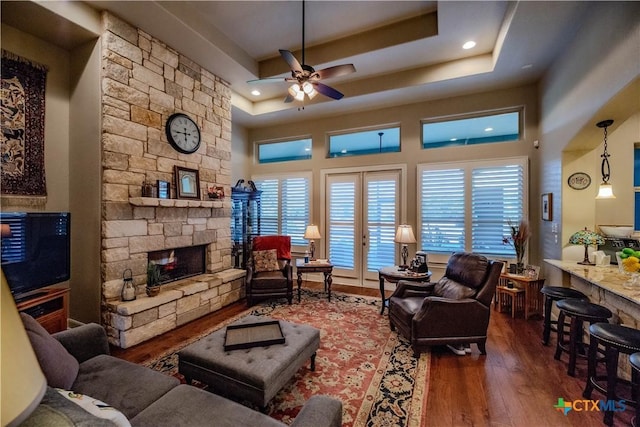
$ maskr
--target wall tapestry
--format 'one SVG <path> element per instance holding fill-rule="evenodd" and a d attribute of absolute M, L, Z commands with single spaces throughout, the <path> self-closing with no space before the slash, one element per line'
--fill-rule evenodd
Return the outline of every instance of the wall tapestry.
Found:
<path fill-rule="evenodd" d="M 0 102 L 2 133 L 0 142 L 1 168 L 1 192 L 3 196 L 27 196 L 39 198 L 46 196 L 46 188 L 44 164 L 45 91 L 47 67 L 33 62 L 2 49 L 1 76 L 1 95 Z M 38 204 L 43 203 L 33 200 L 26 204 Z"/>

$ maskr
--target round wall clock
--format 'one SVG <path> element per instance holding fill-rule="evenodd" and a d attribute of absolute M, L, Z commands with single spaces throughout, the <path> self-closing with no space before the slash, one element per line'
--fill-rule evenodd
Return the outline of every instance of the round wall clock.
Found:
<path fill-rule="evenodd" d="M 182 153 L 189 154 L 195 152 L 199 148 L 201 140 L 201 136 L 199 128 L 195 121 L 188 116 L 182 113 L 176 113 L 167 118 L 166 129 L 166 136 L 171 145 L 178 151 Z"/>
<path fill-rule="evenodd" d="M 572 188 L 578 190 L 582 190 L 587 188 L 591 184 L 591 179 L 589 175 L 582 172 L 578 172 L 571 175 L 568 179 L 568 185 Z"/>

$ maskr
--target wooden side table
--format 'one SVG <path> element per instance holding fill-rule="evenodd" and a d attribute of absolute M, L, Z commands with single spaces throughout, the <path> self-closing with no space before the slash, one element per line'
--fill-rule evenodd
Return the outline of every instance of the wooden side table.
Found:
<path fill-rule="evenodd" d="M 388 306 L 388 300 L 385 296 L 384 284 L 385 280 L 391 283 L 396 283 L 401 280 L 406 280 L 414 282 L 429 282 L 432 274 L 430 271 L 416 274 L 408 270 L 399 270 L 399 266 L 390 266 L 388 267 L 383 267 L 378 270 L 379 274 L 379 284 L 382 302 L 382 305 L 380 315 L 384 314 L 385 307 Z"/>
<path fill-rule="evenodd" d="M 300 303 L 301 297 L 302 274 L 307 273 L 322 272 L 324 275 L 324 286 L 325 290 L 328 294 L 328 302 L 331 298 L 332 273 L 333 265 L 327 262 L 326 263 L 314 262 L 305 263 L 303 259 L 297 259 L 296 262 L 297 284 L 298 288 L 298 300 Z"/>
<path fill-rule="evenodd" d="M 531 316 L 538 315 L 543 316 L 544 298 L 543 294 L 540 291 L 544 285 L 545 279 L 537 279 L 505 273 L 500 275 L 499 285 L 505 284 L 510 281 L 520 285 L 516 287 L 523 289 L 525 292 L 525 319 L 529 319 Z"/>
<path fill-rule="evenodd" d="M 515 318 L 516 312 L 520 311 L 525 312 L 525 290 L 518 288 L 510 288 L 502 286 L 498 286 L 496 289 L 496 302 L 498 311 L 502 312 L 510 307 L 512 318 Z"/>

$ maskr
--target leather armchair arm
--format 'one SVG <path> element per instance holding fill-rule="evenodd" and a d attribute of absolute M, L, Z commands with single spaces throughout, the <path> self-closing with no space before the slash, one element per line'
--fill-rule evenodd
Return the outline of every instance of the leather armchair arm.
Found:
<path fill-rule="evenodd" d="M 425 282 L 420 283 L 402 280 L 401 280 L 396 284 L 396 288 L 390 297 L 408 297 L 415 296 L 426 297 L 432 295 L 435 283 Z"/>
<path fill-rule="evenodd" d="M 250 282 L 251 284 L 253 273 L 253 267 L 251 264 L 247 264 L 246 269 L 245 283 L 249 284 Z"/>
<path fill-rule="evenodd" d="M 413 318 L 413 325 L 416 330 L 420 330 L 421 337 L 438 337 L 442 336 L 455 337 L 460 337 L 478 335 L 484 335 L 487 329 L 489 318 L 489 308 L 478 301 L 474 299 L 468 299 L 454 300 L 438 297 L 426 297 L 420 309 Z"/>
<path fill-rule="evenodd" d="M 283 273 L 284 275 L 290 283 L 293 279 L 293 268 L 290 262 L 288 260 L 283 269 Z"/>

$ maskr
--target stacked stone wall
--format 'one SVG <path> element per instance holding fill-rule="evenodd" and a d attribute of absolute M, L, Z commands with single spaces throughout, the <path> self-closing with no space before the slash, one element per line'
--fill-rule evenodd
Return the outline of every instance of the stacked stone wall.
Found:
<path fill-rule="evenodd" d="M 222 272 L 232 267 L 230 227 L 231 203 L 228 199 L 213 201 L 205 200 L 209 186 L 222 186 L 226 194 L 231 194 L 231 91 L 227 83 L 159 40 L 132 26 L 106 11 L 103 15 L 103 35 L 101 39 L 102 125 L 102 270 L 103 322 L 113 329 L 127 327 L 137 323 L 163 323 L 154 330 L 161 333 L 171 323 L 176 326 L 180 320 L 167 321 L 162 315 L 150 322 L 156 315 L 149 313 L 133 317 L 132 322 L 125 322 L 116 314 L 125 270 L 131 269 L 139 298 L 145 298 L 147 252 L 196 245 L 206 245 L 206 273 Z M 169 200 L 141 197 L 144 183 L 171 182 L 171 198 L 176 194 L 174 171 L 176 166 L 198 170 L 199 175 L 201 200 Z M 182 154 L 172 148 L 165 135 L 165 125 L 168 117 L 177 112 L 185 113 L 196 121 L 201 131 L 201 145 L 194 154 Z M 176 310 L 195 306 L 194 299 L 184 294 L 176 302 Z M 127 329 L 118 329 L 124 335 L 110 334 L 120 343 L 138 340 L 125 338 Z M 171 311 L 170 307 L 161 305 L 155 312 Z M 235 292 L 234 297 L 241 298 L 240 292 Z M 200 308 L 198 312 L 211 311 Z"/>

